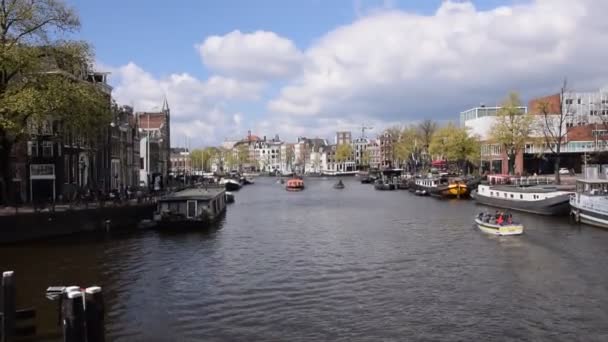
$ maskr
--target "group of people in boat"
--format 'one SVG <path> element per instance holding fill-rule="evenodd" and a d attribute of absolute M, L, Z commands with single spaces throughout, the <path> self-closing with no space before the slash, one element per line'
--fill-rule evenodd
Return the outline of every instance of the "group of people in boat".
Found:
<path fill-rule="evenodd" d="M 512 214 L 507 212 L 496 210 L 494 215 L 488 212 L 483 213 L 479 213 L 478 218 L 480 220 L 487 223 L 499 225 L 503 225 L 508 224 L 508 225 L 513 224 Z"/>

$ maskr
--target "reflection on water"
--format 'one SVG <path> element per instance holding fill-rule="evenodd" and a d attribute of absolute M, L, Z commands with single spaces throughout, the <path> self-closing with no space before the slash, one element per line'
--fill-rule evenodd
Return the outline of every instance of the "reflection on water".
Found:
<path fill-rule="evenodd" d="M 0 248 L 0 269 L 15 269 L 19 286 L 19 302 L 25 305 L 35 304 L 42 311 L 39 323 L 50 330 L 55 308 L 42 297 L 47 285 L 103 285 L 109 310 L 107 330 L 111 340 L 133 341 L 336 340 L 493 340 L 604 341 L 608 335 L 608 231 L 568 224 L 567 219 L 516 214 L 527 227 L 523 237 L 495 237 L 481 233 L 472 224 L 473 215 L 484 209 L 469 201 L 447 201 L 415 196 L 403 191 L 381 192 L 353 180 L 345 180 L 346 190 L 332 190 L 335 180 L 308 179 L 305 192 L 289 193 L 273 179 L 258 179 L 256 184 L 240 190 L 219 227 L 210 231 L 157 232 L 151 231 L 105 237 L 79 237 Z"/>

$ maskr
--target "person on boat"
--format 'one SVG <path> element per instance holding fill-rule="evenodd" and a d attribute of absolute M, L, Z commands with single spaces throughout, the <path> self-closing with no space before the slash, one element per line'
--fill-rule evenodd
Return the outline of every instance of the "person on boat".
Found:
<path fill-rule="evenodd" d="M 507 215 L 507 222 L 509 225 L 513 223 L 512 219 L 512 215 L 513 214 L 509 213 Z"/>
<path fill-rule="evenodd" d="M 501 225 L 504 223 L 504 220 L 502 212 L 501 215 L 500 213 L 496 221 L 496 224 Z"/>

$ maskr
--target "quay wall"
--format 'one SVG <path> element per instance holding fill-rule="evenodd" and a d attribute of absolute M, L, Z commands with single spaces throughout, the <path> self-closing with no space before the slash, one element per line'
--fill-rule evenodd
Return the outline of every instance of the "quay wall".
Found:
<path fill-rule="evenodd" d="M 113 231 L 117 230 L 136 229 L 140 220 L 151 219 L 156 208 L 156 203 L 148 203 L 120 206 L 110 206 L 94 208 L 69 210 L 21 213 L 10 215 L 0 215 L 0 244 L 42 239 L 62 236 L 85 232 L 90 232 L 109 229 Z"/>

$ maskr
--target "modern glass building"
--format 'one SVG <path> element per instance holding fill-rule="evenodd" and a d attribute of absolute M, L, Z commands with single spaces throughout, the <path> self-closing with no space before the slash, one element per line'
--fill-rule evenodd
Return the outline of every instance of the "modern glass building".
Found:
<path fill-rule="evenodd" d="M 480 106 L 464 111 L 460 113 L 460 126 L 465 128 L 465 122 L 474 119 L 490 116 L 496 116 L 498 112 L 502 107 L 492 107 Z M 522 114 L 527 113 L 527 107 L 523 106 L 518 107 Z"/>

